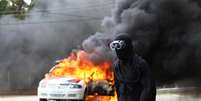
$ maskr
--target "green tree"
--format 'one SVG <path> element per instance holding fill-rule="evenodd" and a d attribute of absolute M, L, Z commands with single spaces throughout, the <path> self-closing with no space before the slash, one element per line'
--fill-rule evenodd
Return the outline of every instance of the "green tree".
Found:
<path fill-rule="evenodd" d="M 4 15 L 12 15 L 17 18 L 20 19 L 25 19 L 25 18 L 27 14 L 31 9 L 34 5 L 33 0 L 32 0 L 31 4 L 27 4 L 27 3 L 23 1 L 25 0 L 0 0 L 0 17 Z"/>
<path fill-rule="evenodd" d="M 7 8 L 8 10 L 8 1 L 6 0 L 1 0 L 0 3 L 0 10 L 1 14 L 4 14 L 4 12 Z"/>

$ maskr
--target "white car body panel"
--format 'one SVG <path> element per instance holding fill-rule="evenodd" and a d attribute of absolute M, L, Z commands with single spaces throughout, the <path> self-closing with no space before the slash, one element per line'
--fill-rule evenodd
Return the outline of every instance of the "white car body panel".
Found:
<path fill-rule="evenodd" d="M 39 99 L 66 99 L 79 100 L 83 100 L 84 98 L 86 86 L 85 82 L 82 80 L 81 80 L 77 83 L 73 82 L 69 82 L 70 80 L 74 80 L 77 78 L 67 77 L 63 77 L 59 78 L 56 78 L 48 80 L 49 79 L 44 79 L 40 81 L 37 94 L 38 94 Z M 83 87 L 79 88 L 73 88 L 72 89 L 73 85 L 80 85 Z"/>

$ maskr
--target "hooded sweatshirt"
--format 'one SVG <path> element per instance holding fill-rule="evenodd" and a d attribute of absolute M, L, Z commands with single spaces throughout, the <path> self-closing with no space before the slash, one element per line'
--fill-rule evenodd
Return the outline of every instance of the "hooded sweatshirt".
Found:
<path fill-rule="evenodd" d="M 113 67 L 115 79 L 115 85 L 119 101 L 155 101 L 156 91 L 156 89 L 154 81 L 151 76 L 151 73 L 148 65 L 145 60 L 141 58 L 141 57 L 134 53 L 133 49 L 132 40 L 126 35 L 119 35 L 113 40 L 122 40 L 124 41 L 126 45 L 123 49 L 117 50 L 115 50 L 117 57 L 116 61 L 113 63 Z"/>

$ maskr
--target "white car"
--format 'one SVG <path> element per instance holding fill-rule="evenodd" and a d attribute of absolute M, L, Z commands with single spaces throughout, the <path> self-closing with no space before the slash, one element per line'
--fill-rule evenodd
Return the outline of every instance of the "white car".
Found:
<path fill-rule="evenodd" d="M 86 82 L 85 84 L 84 80 L 80 80 L 76 78 L 72 77 L 58 77 L 60 78 L 45 79 L 41 80 L 38 87 L 38 92 L 37 92 L 39 99 L 39 101 L 55 100 L 55 101 L 72 100 L 84 101 L 86 92 Z"/>

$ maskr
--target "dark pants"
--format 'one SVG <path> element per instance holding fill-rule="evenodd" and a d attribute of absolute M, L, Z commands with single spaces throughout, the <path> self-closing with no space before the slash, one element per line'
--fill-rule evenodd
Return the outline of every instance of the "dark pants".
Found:
<path fill-rule="evenodd" d="M 119 95 L 119 101 L 140 101 L 140 96 L 141 92 L 140 85 L 138 88 L 137 86 L 132 88 L 129 88 L 125 86 L 121 86 L 119 90 L 120 90 L 118 97 Z"/>
<path fill-rule="evenodd" d="M 138 96 L 131 94 L 127 95 L 123 94 L 120 94 L 119 97 L 119 101 L 140 101 L 140 98 Z"/>

